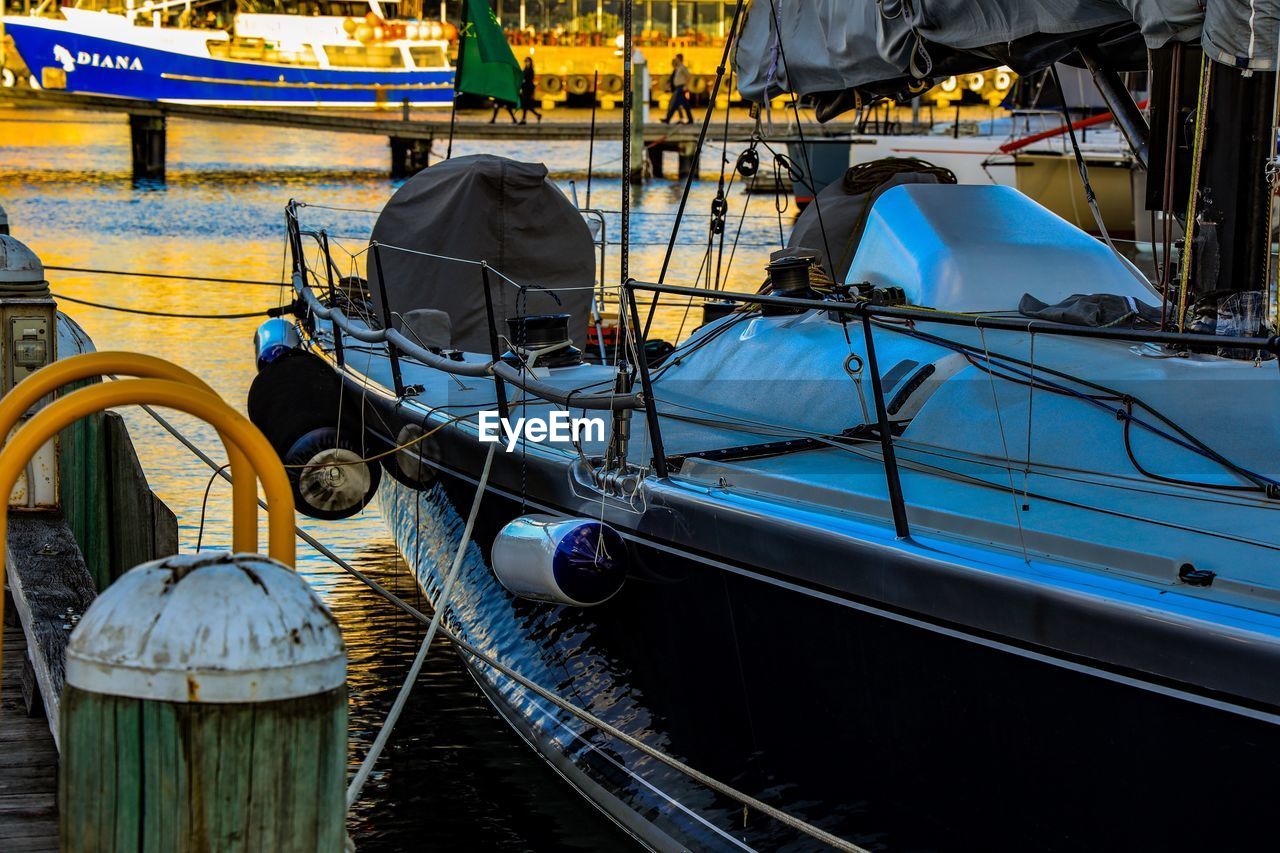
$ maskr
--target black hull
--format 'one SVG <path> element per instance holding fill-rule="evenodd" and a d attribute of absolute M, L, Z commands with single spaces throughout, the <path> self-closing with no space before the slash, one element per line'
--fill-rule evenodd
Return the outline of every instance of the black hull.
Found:
<path fill-rule="evenodd" d="M 633 543 L 636 573 L 620 595 L 587 612 L 522 602 L 517 608 L 549 611 L 560 630 L 537 638 L 551 657 L 573 657 L 575 637 L 589 634 L 591 649 L 608 654 L 649 711 L 668 751 L 696 767 L 865 846 L 893 849 L 1250 850 L 1265 846 L 1270 831 L 1269 780 L 1280 754 L 1280 731 L 1268 723 L 905 623 L 763 579 L 707 566 L 704 562 Z M 519 501 L 493 491 L 486 495 L 474 537 L 485 557 L 498 529 L 524 511 Z M 729 830 L 753 847 L 796 841 L 761 815 L 738 816 Z M 465 516 L 476 488 L 471 480 L 445 475 L 424 503 L 447 501 Z M 583 695 L 579 684 L 571 695 L 601 713 L 602 697 Z M 731 812 L 719 802 L 707 812 L 722 822 Z M 483 595 L 507 595 L 494 583 Z"/>

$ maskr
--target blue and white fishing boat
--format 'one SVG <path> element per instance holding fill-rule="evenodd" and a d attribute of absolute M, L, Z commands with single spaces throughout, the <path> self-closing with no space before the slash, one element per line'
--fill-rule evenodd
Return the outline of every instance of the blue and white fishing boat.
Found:
<path fill-rule="evenodd" d="M 163 26 L 163 13 L 184 4 L 171 2 L 154 3 L 122 14 L 62 7 L 62 17 L 5 16 L 4 27 L 29 71 L 29 85 L 84 93 L 180 103 L 252 106 L 362 107 L 409 101 L 412 106 L 447 106 L 452 99 L 454 73 L 448 58 L 449 38 L 457 29 L 440 22 L 394 21 L 396 4 L 385 0 L 325 3 L 326 15 L 236 14 L 230 30 L 190 25 L 197 21 L 180 19 L 182 26 Z"/>

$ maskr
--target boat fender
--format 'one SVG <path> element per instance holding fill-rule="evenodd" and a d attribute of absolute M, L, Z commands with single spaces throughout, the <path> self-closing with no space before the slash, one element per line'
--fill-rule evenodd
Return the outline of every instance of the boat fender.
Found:
<path fill-rule="evenodd" d="M 399 483 L 415 490 L 427 490 L 438 480 L 438 471 L 428 460 L 440 458 L 440 449 L 433 436 L 425 435 L 423 427 L 417 424 L 407 424 L 399 431 L 395 444 L 396 450 L 382 459 L 382 464 L 388 474 Z"/>
<path fill-rule="evenodd" d="M 364 462 L 390 447 L 387 440 L 363 428 L 370 420 L 360 407 L 369 405 L 352 394 L 343 395 L 341 381 L 329 362 L 303 349 L 285 349 L 275 360 L 263 365 L 250 386 L 247 403 L 248 418 L 262 431 L 285 466 L 290 478 L 297 509 L 307 516 L 323 519 L 341 519 L 355 514 L 371 500 L 381 477 L 381 467 L 376 461 Z"/>
<path fill-rule="evenodd" d="M 263 367 L 275 361 L 291 350 L 298 348 L 301 342 L 297 329 L 292 322 L 279 317 L 266 320 L 255 332 L 254 343 L 257 369 L 261 371 Z"/>
<path fill-rule="evenodd" d="M 596 606 L 613 597 L 622 587 L 627 575 L 627 545 L 615 528 L 596 520 L 537 514 L 518 517 L 500 531 L 493 545 L 491 562 L 495 575 L 508 591 L 522 598 L 580 607 Z"/>
<path fill-rule="evenodd" d="M 320 427 L 353 424 L 352 433 L 358 435 L 361 422 L 360 401 L 342 393 L 341 381 L 331 364 L 302 348 L 282 351 L 272 362 L 262 364 L 249 389 L 247 407 L 248 418 L 262 431 L 282 459 L 301 436 Z"/>
<path fill-rule="evenodd" d="M 283 459 L 298 511 L 310 517 L 325 520 L 344 519 L 356 514 L 372 500 L 377 491 L 381 474 L 380 466 L 363 458 L 349 431 L 341 433 L 335 427 L 320 427 L 305 434 L 295 441 Z"/>

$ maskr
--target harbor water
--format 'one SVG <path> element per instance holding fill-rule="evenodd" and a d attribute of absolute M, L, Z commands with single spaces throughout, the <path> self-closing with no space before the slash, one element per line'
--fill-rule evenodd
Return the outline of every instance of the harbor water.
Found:
<path fill-rule="evenodd" d="M 318 206 L 306 212 L 308 224 L 329 229 L 337 243 L 358 253 L 378 210 L 397 188 L 386 176 L 388 153 L 384 138 L 170 121 L 167 182 L 136 186 L 131 179 L 127 122 L 123 116 L 5 108 L 0 102 L 0 203 L 9 213 L 13 235 L 34 249 L 46 265 L 279 282 L 284 272 L 284 205 L 291 197 Z M 361 850 L 436 849 L 625 849 L 630 843 L 501 722 L 446 644 L 438 643 L 400 723 L 349 824 Z M 370 745 L 421 640 L 421 625 L 394 610 L 324 559 L 300 544 L 299 568 L 328 601 L 343 626 L 350 653 L 352 767 Z M 205 320 L 158 317 L 80 305 L 64 299 L 60 306 L 84 326 L 100 350 L 134 350 L 167 358 L 199 374 L 242 412 L 254 369 L 250 341 L 259 319 Z M 145 413 L 124 412 L 152 487 L 178 515 L 182 548 L 226 547 L 230 540 L 230 489 L 219 479 L 206 491 L 210 472 Z M 267 310 L 290 298 L 280 287 L 48 271 L 52 290 L 60 296 L 133 310 L 194 314 L 224 314 Z M 793 208 L 778 212 L 772 196 L 747 196 L 732 187 L 723 281 L 732 289 L 756 289 L 764 261 L 795 217 Z M 309 532 L 402 596 L 425 607 L 374 506 L 349 521 L 325 523 L 299 518 Z M 657 277 L 682 185 L 670 180 L 650 182 L 634 192 L 632 275 Z M 585 204 L 587 142 L 523 144 L 517 127 L 505 143 L 457 142 L 454 156 L 481 151 L 542 162 Z M 707 213 L 715 194 L 720 152 L 708 149 L 667 280 L 686 284 L 697 280 L 707 244 Z M 616 242 L 621 191 L 620 144 L 597 145 L 591 204 L 606 211 L 610 240 Z M 677 305 L 661 309 L 655 331 L 672 339 L 698 325 L 699 314 Z M 212 429 L 176 413 L 167 413 L 182 430 L 219 460 L 223 457 Z M 736 255 L 730 241 L 749 198 Z M 616 271 L 617 245 L 608 248 L 608 264 Z"/>

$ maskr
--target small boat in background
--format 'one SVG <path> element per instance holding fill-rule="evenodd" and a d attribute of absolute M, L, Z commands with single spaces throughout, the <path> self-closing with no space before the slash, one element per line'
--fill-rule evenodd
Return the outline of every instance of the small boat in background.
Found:
<path fill-rule="evenodd" d="M 231 29 L 162 25 L 162 10 L 182 4 L 165 2 L 144 7 L 153 14 L 149 20 L 136 9 L 123 14 L 62 7 L 62 17 L 4 16 L 3 27 L 29 71 L 31 87 L 160 101 L 220 105 L 362 107 L 408 102 L 414 106 L 448 106 L 452 100 L 454 73 L 447 54 L 458 30 L 450 23 L 395 20 L 395 5 L 384 0 L 326 2 L 323 16 L 236 13 Z"/>

